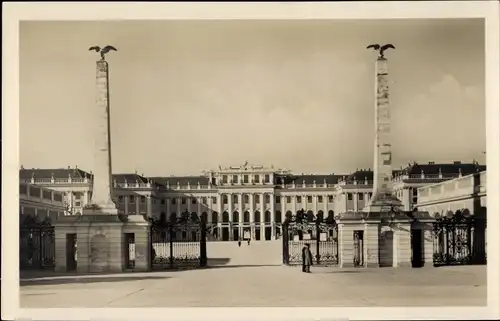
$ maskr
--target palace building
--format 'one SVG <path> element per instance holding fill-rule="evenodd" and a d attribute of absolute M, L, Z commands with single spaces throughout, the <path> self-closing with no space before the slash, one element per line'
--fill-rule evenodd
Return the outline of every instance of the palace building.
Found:
<path fill-rule="evenodd" d="M 208 223 L 211 229 L 210 240 L 237 240 L 241 239 L 268 240 L 278 239 L 281 234 L 281 224 L 287 212 L 295 213 L 300 210 L 332 216 L 336 213 L 362 210 L 370 199 L 372 190 L 373 173 L 372 169 L 358 170 L 350 174 L 340 175 L 336 174 L 320 175 L 293 174 L 291 171 L 269 167 L 244 164 L 240 166 L 220 167 L 216 170 L 205 171 L 200 176 L 186 176 L 146 177 L 137 173 L 131 174 L 113 174 L 113 181 L 115 202 L 120 211 L 127 215 L 132 214 L 142 214 L 159 219 L 164 220 L 173 215 L 178 216 L 184 212 L 206 213 Z M 92 188 L 92 173 L 77 168 L 55 169 L 26 169 L 22 167 L 20 171 L 20 182 L 23 189 L 53 191 L 52 202 L 57 202 L 61 196 L 65 215 L 81 215 L 84 206 L 90 203 Z M 456 162 L 444 164 L 429 163 L 425 164 L 412 163 L 393 172 L 393 192 L 402 202 L 405 210 L 410 210 L 422 203 L 419 199 L 423 197 L 422 187 L 441 183 L 485 171 L 486 167 L 475 162 L 469 163 Z M 23 203 L 21 203 L 21 213 L 26 213 Z M 34 192 L 41 195 L 47 192 Z"/>

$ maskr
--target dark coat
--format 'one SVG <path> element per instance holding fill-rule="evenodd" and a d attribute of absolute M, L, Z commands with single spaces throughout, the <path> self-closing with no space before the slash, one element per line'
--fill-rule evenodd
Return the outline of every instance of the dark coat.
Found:
<path fill-rule="evenodd" d="M 312 253 L 308 247 L 303 247 L 302 252 L 302 263 L 304 266 L 313 265 Z"/>

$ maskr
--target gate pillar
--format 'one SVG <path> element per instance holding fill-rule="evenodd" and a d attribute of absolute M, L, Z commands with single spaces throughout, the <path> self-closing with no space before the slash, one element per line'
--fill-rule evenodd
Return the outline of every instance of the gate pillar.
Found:
<path fill-rule="evenodd" d="M 411 213 L 412 219 L 410 226 L 411 232 L 419 232 L 421 240 L 419 247 L 412 239 L 411 250 L 411 254 L 414 259 L 416 255 L 421 257 L 421 266 L 433 266 L 434 256 L 434 244 L 435 240 L 434 229 L 434 224 L 437 220 L 427 212 L 419 211 Z M 410 265 L 415 265 L 410 260 Z M 420 253 L 416 253 L 416 251 L 421 251 Z"/>
<path fill-rule="evenodd" d="M 350 212 L 340 214 L 335 218 L 338 225 L 339 266 L 345 268 L 358 266 L 371 267 L 379 267 L 378 253 L 379 249 L 379 232 L 380 220 L 379 216 L 374 217 L 370 217 L 369 213 L 361 212 Z"/>
<path fill-rule="evenodd" d="M 129 233 L 134 234 L 134 257 L 130 257 L 128 258 L 134 260 L 134 266 L 133 270 L 136 271 L 146 272 L 151 270 L 151 239 L 150 235 L 151 231 L 150 227 L 151 223 L 144 219 L 143 215 L 128 215 L 123 229 L 123 233 Z M 125 251 L 129 251 L 128 247 L 124 249 L 123 261 L 126 258 Z M 124 266 L 126 266 L 128 262 L 123 262 Z"/>

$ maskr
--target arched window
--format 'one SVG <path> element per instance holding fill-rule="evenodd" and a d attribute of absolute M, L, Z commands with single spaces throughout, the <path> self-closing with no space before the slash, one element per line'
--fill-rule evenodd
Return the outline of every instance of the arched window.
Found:
<path fill-rule="evenodd" d="M 254 222 L 260 222 L 260 215 L 261 215 L 259 211 L 256 211 L 254 215 Z"/>
<path fill-rule="evenodd" d="M 166 214 L 165 212 L 161 212 L 160 216 L 160 220 L 161 222 L 165 222 L 167 221 Z"/>
<path fill-rule="evenodd" d="M 328 211 L 328 220 L 331 221 L 329 220 L 334 220 L 334 212 L 335 211 L 332 210 Z"/>
<path fill-rule="evenodd" d="M 211 219 L 212 223 L 217 223 L 218 221 L 218 213 L 216 212 L 212 212 L 212 216 L 211 214 L 212 220 Z"/>
<path fill-rule="evenodd" d="M 233 212 L 232 218 L 233 222 L 239 222 L 239 214 L 236 210 L 235 212 Z"/>
<path fill-rule="evenodd" d="M 244 223 L 250 223 L 250 213 L 247 211 L 245 211 L 244 214 Z"/>
<path fill-rule="evenodd" d="M 271 215 L 270 211 L 266 211 L 265 214 L 265 218 L 264 218 L 266 223 L 270 223 L 271 221 Z"/>
<path fill-rule="evenodd" d="M 276 211 L 275 218 L 275 222 L 278 223 L 282 223 L 282 215 L 281 211 Z"/>
<path fill-rule="evenodd" d="M 224 213 L 223 211 L 222 217 L 222 221 L 225 223 L 229 222 L 229 214 L 226 210 Z"/>

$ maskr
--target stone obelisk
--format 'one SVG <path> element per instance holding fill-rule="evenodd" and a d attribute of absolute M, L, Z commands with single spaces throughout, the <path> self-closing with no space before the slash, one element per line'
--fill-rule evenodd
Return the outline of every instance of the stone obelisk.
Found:
<path fill-rule="evenodd" d="M 118 209 L 112 198 L 112 191 L 113 187 L 112 182 L 111 142 L 110 127 L 109 83 L 109 74 L 108 63 L 104 59 L 104 55 L 102 59 L 96 62 L 96 103 L 94 117 L 94 154 L 93 187 L 91 204 L 86 212 L 89 214 L 101 214 L 114 215 L 118 214 Z"/>
<path fill-rule="evenodd" d="M 392 162 L 390 109 L 387 59 L 383 55 L 383 49 L 376 62 L 375 67 L 376 76 L 375 85 L 375 128 L 374 151 L 374 161 L 373 188 L 372 197 L 368 205 L 364 210 L 370 212 L 378 212 L 388 210 L 392 207 L 401 207 L 401 202 L 397 197 L 393 195 L 392 184 Z"/>

